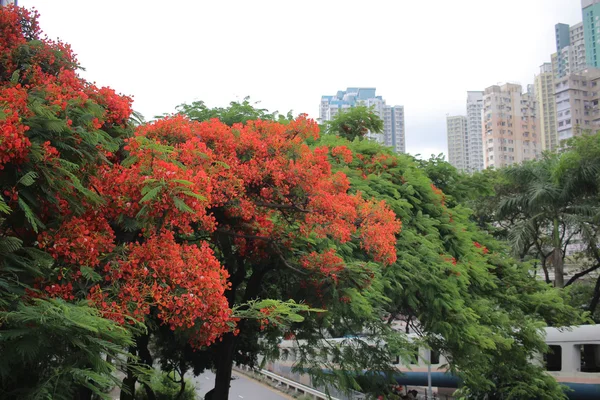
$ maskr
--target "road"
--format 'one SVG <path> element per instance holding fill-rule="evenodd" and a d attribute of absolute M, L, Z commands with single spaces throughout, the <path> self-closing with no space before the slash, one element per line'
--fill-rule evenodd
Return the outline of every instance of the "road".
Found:
<path fill-rule="evenodd" d="M 272 389 L 267 386 L 250 379 L 239 373 L 233 372 L 234 378 L 231 383 L 229 399 L 234 400 L 288 400 L 292 398 Z M 191 379 L 197 390 L 197 394 L 203 397 L 208 391 L 214 387 L 214 383 L 215 375 L 209 371 Z"/>

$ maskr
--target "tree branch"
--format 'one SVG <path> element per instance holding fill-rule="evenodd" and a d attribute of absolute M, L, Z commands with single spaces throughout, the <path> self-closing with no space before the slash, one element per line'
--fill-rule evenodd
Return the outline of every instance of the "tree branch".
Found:
<path fill-rule="evenodd" d="M 228 230 L 222 229 L 217 229 L 216 232 L 224 234 L 230 236 L 242 238 L 258 240 L 262 240 L 270 242 L 274 240 L 272 238 L 258 235 L 249 235 L 236 233 Z"/>
<path fill-rule="evenodd" d="M 274 245 L 276 246 L 273 246 L 280 259 L 285 266 L 290 269 L 302 275 L 306 276 L 309 274 L 305 272 L 300 270 L 293 266 L 286 260 L 278 246 Z"/>
<path fill-rule="evenodd" d="M 304 213 L 310 213 L 313 211 L 301 208 L 296 205 L 292 204 L 281 204 L 275 203 L 259 202 L 255 202 L 254 204 L 261 207 L 277 209 L 290 210 L 295 210 Z"/>
<path fill-rule="evenodd" d="M 572 276 L 569 280 L 564 286 L 565 288 L 573 283 L 578 279 L 600 268 L 600 263 L 599 263 L 587 269 Z"/>

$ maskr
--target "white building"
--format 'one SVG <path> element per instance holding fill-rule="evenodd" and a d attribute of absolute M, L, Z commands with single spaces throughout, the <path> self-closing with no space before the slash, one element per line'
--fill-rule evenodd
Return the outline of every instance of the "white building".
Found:
<path fill-rule="evenodd" d="M 392 147 L 396 153 L 405 153 L 405 131 L 404 106 L 388 106 L 382 96 L 376 96 L 376 88 L 361 88 L 355 87 L 342 91 L 338 91 L 336 95 L 328 96 L 322 96 L 320 105 L 319 120 L 321 123 L 333 119 L 339 112 L 343 112 L 357 106 L 361 106 L 372 107 L 374 111 L 384 122 L 384 129 L 383 134 L 376 134 L 368 133 L 367 137 L 384 145 Z"/>
<path fill-rule="evenodd" d="M 556 119 L 557 123 L 558 142 L 568 139 L 574 136 L 578 136 L 589 132 L 594 133 L 600 128 L 600 108 L 599 104 L 600 98 L 600 69 L 591 68 L 565 76 L 558 80 L 554 80 L 554 89 L 557 115 Z"/>
<path fill-rule="evenodd" d="M 540 73 L 535 76 L 535 91 L 537 103 L 537 113 L 538 121 L 541 137 L 542 150 L 555 151 L 558 147 L 558 140 L 556 116 L 556 103 L 554 95 L 554 75 L 552 63 L 544 63 L 540 68 Z"/>
<path fill-rule="evenodd" d="M 459 170 L 462 171 L 467 171 L 467 161 L 466 156 L 468 140 L 467 117 L 463 116 L 447 116 L 446 120 L 447 124 L 448 156 L 449 163 Z"/>
<path fill-rule="evenodd" d="M 484 91 L 467 91 L 467 133 L 468 141 L 466 151 L 466 171 L 471 173 L 484 170 L 484 155 L 482 135 L 482 121 L 483 99 Z"/>

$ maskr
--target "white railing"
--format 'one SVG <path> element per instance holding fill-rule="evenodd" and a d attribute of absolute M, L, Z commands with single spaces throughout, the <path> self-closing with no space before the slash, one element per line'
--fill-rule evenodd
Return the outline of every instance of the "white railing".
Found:
<path fill-rule="evenodd" d="M 262 369 L 253 369 L 249 367 L 243 365 L 238 368 L 246 371 L 259 373 L 272 381 L 282 385 L 291 389 L 298 393 L 312 396 L 316 399 L 329 400 L 339 400 L 315 389 L 294 381 L 278 375 L 266 370 Z"/>

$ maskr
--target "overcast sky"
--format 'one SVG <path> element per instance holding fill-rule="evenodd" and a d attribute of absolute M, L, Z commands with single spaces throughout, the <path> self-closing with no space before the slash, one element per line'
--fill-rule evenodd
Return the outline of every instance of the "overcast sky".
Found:
<path fill-rule="evenodd" d="M 353 86 L 376 87 L 388 104 L 405 106 L 407 152 L 428 155 L 447 151 L 445 114 L 465 114 L 466 90 L 482 90 L 487 86 L 508 81 L 527 85 L 554 50 L 554 25 L 559 22 L 574 24 L 581 21 L 580 0 L 361 0 L 273 0 L 152 1 L 122 0 L 87 1 L 77 0 L 19 0 L 19 5 L 37 9 L 41 15 L 41 27 L 48 36 L 70 43 L 86 71 L 82 75 L 90 80 L 134 97 L 134 108 L 149 119 L 156 115 L 174 111 L 175 105 L 202 99 L 209 106 L 222 106 L 248 95 L 269 110 L 304 112 L 317 119 L 320 96 Z"/>

